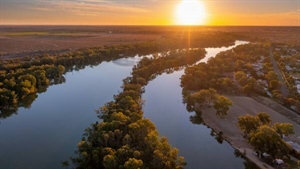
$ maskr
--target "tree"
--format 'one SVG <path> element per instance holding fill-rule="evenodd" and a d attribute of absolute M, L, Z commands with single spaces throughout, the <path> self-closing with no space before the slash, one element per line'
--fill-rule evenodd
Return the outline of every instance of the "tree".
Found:
<path fill-rule="evenodd" d="M 265 76 L 265 77 L 268 81 L 277 80 L 278 80 L 277 74 L 273 71 L 269 71 Z"/>
<path fill-rule="evenodd" d="M 248 79 L 247 84 L 251 86 L 253 92 L 254 91 L 255 91 L 257 87 L 258 83 L 257 85 L 257 80 L 254 78 L 252 77 Z"/>
<path fill-rule="evenodd" d="M 35 76 L 37 83 L 36 81 L 36 86 L 38 87 L 42 86 L 49 85 L 50 81 L 51 80 L 47 79 L 46 72 L 45 70 L 38 70 L 34 72 L 33 75 Z"/>
<path fill-rule="evenodd" d="M 232 106 L 232 101 L 228 98 L 224 96 L 218 96 L 214 102 L 213 105 L 217 112 L 215 113 L 220 116 L 224 116 L 227 115 L 229 108 L 229 106 Z"/>
<path fill-rule="evenodd" d="M 239 81 L 238 81 L 241 86 L 245 86 L 246 85 L 248 80 L 247 76 L 243 76 L 240 80 L 239 78 Z"/>
<path fill-rule="evenodd" d="M 0 88 L 0 108 L 2 108 L 6 107 L 6 108 L 14 106 L 17 104 L 17 96 L 14 91 L 11 91 L 5 88 Z"/>
<path fill-rule="evenodd" d="M 291 107 L 291 106 L 296 104 L 297 102 L 297 100 L 293 98 L 285 98 L 284 101 L 284 105 L 287 107 Z"/>
<path fill-rule="evenodd" d="M 17 86 L 17 94 L 20 96 L 18 97 L 23 97 L 31 93 L 33 93 L 37 91 L 36 86 L 36 79 L 33 75 L 29 74 L 25 74 L 27 75 L 22 75 L 18 77 L 17 82 L 19 84 L 15 85 Z"/>
<path fill-rule="evenodd" d="M 273 127 L 277 133 L 281 136 L 282 139 L 284 135 L 289 136 L 287 135 L 296 133 L 294 131 L 293 125 L 289 123 L 275 123 L 273 126 Z"/>
<path fill-rule="evenodd" d="M 270 115 L 265 112 L 261 112 L 256 115 L 259 119 L 259 120 L 262 124 L 263 125 L 269 125 L 271 122 Z"/>
<path fill-rule="evenodd" d="M 275 51 L 273 51 L 273 55 L 275 60 L 277 61 L 281 58 L 281 54 L 279 52 Z"/>
<path fill-rule="evenodd" d="M 247 77 L 246 73 L 242 71 L 237 71 L 237 73 L 236 71 L 234 75 L 235 79 L 235 80 L 239 81 L 241 78 L 246 77 Z"/>
<path fill-rule="evenodd" d="M 242 89 L 243 93 L 248 94 L 246 95 L 250 95 L 251 92 L 253 92 L 253 89 L 251 85 L 247 84 L 243 86 Z"/>
<path fill-rule="evenodd" d="M 111 155 L 110 154 L 106 155 L 103 159 L 103 166 L 107 169 L 113 169 L 117 168 L 118 164 L 114 155 Z"/>
<path fill-rule="evenodd" d="M 209 90 L 204 89 L 190 95 L 187 99 L 187 106 L 191 108 L 191 110 L 194 110 L 195 103 L 200 109 L 204 107 L 204 106 L 208 106 L 212 103 L 211 102 L 215 100 L 217 94 L 216 90 L 212 89 L 207 89 Z"/>
<path fill-rule="evenodd" d="M 242 60 L 238 59 L 235 63 L 235 69 L 237 70 L 242 69 L 245 64 L 246 63 Z"/>
<path fill-rule="evenodd" d="M 277 80 L 271 80 L 269 83 L 269 87 L 272 91 L 273 90 L 279 89 L 280 85 L 280 82 Z"/>
<path fill-rule="evenodd" d="M 250 136 L 250 143 L 255 149 L 255 150 L 259 152 L 259 158 L 263 152 L 270 154 L 273 158 L 281 158 L 288 155 L 291 149 L 287 144 L 279 135 L 274 129 L 268 126 L 264 125 L 262 126 L 260 126 L 256 132 L 253 132 Z"/>
<path fill-rule="evenodd" d="M 124 165 L 125 169 L 140 169 L 143 165 L 143 164 L 142 160 L 140 160 L 133 158 L 129 158 L 128 161 L 126 161 Z"/>
<path fill-rule="evenodd" d="M 244 132 L 245 136 L 246 136 L 252 132 L 255 132 L 260 125 L 259 120 L 257 117 L 247 114 L 243 116 L 240 116 L 238 119 L 238 125 L 243 132 Z"/>

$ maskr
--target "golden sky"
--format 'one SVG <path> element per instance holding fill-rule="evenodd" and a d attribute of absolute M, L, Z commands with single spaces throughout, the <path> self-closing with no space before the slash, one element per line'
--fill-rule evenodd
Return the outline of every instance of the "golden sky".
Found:
<path fill-rule="evenodd" d="M 21 0 L 0 0 L 0 24 L 41 25 L 130 25 L 172 25 L 177 24 L 175 14 L 176 8 L 183 0 Z M 296 26 L 300 26 L 300 0 L 201 0 L 205 10 L 205 20 L 200 23 L 204 25 L 257 25 Z"/>

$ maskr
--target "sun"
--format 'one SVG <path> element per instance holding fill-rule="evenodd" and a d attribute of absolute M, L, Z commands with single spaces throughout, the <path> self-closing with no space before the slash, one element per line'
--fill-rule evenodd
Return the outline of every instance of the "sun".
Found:
<path fill-rule="evenodd" d="M 199 25 L 204 24 L 206 16 L 206 14 L 203 3 L 197 0 L 181 0 L 183 1 L 179 4 L 178 5 L 175 12 L 176 18 L 176 23 L 180 25 Z"/>

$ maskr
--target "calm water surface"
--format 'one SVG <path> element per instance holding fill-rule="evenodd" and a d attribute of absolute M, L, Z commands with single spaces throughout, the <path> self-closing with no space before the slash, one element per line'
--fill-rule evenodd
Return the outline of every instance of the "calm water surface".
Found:
<path fill-rule="evenodd" d="M 146 93 L 142 96 L 145 101 L 144 110 L 144 116 L 150 119 L 156 126 L 161 135 L 167 137 L 171 145 L 178 148 L 181 156 L 184 156 L 188 164 L 185 168 L 190 169 L 197 169 L 201 168 L 206 169 L 240 169 L 244 168 L 243 159 L 235 157 L 234 150 L 227 142 L 219 143 L 210 135 L 211 129 L 203 125 L 192 124 L 189 117 L 195 114 L 187 112 L 185 105 L 182 102 L 182 97 L 180 83 L 180 77 L 184 74 L 184 70 L 180 71 L 177 71 L 171 74 L 163 74 L 152 81 L 145 87 Z M 223 48 L 206 48 L 207 54 L 205 58 L 198 62 L 206 62 L 210 57 L 214 57 L 218 53 L 232 48 L 221 47 Z M 236 45 L 247 43 L 242 41 L 237 41 Z"/>
<path fill-rule="evenodd" d="M 83 70 L 71 72 L 65 75 L 66 83 L 49 87 L 47 92 L 38 95 L 38 98 L 33 103 L 29 109 L 20 108 L 17 114 L 5 119 L 0 119 L 0 169 L 57 169 L 61 168 L 61 161 L 67 160 L 70 156 L 74 156 L 77 144 L 80 140 L 85 129 L 92 123 L 98 120 L 94 110 L 105 104 L 113 99 L 113 95 L 118 93 L 121 89 L 122 81 L 125 77 L 129 76 L 133 65 L 137 63 L 141 58 L 136 57 L 134 58 L 121 59 L 110 62 L 104 62 L 97 66 L 92 67 L 87 67 Z M 210 134 L 211 130 L 205 126 L 193 124 L 189 121 L 189 116 L 193 115 L 187 112 L 182 102 L 180 83 L 179 79 L 183 73 L 183 70 L 168 74 L 164 74 L 151 81 L 146 88 L 146 93 L 142 96 L 145 101 L 144 107 L 145 117 L 150 118 L 156 125 L 159 132 L 168 138 L 171 145 L 177 147 L 180 151 L 180 155 L 184 156 L 188 164 L 187 168 L 209 168 L 213 169 L 217 168 L 230 169 L 243 168 L 243 160 L 234 156 L 234 151 L 227 143 L 219 144 Z M 207 48 L 208 53 L 207 57 L 215 56 L 215 54 L 229 48 Z M 237 41 L 236 44 L 241 44 L 245 42 Z"/>
<path fill-rule="evenodd" d="M 33 103 L 30 109 L 19 109 L 18 114 L 5 119 L 1 119 L 0 128 L 0 169 L 57 169 L 61 168 L 61 161 L 68 160 L 70 156 L 73 156 L 78 142 L 80 141 L 85 129 L 92 123 L 98 120 L 96 115 L 95 110 L 109 101 L 113 100 L 113 95 L 121 91 L 122 80 L 130 74 L 133 64 L 140 60 L 137 58 L 130 58 L 126 59 L 121 59 L 111 62 L 104 62 L 99 65 L 92 68 L 88 67 L 82 70 L 68 73 L 65 75 L 66 83 L 49 87 L 46 93 L 39 94 L 37 99 Z"/>

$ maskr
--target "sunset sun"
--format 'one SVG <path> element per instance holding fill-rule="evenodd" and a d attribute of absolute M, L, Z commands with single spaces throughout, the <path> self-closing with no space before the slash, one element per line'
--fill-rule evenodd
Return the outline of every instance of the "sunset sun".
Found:
<path fill-rule="evenodd" d="M 204 23 L 206 15 L 203 3 L 197 0 L 182 0 L 178 5 L 175 12 L 176 18 L 176 23 L 180 25 L 199 25 Z"/>

